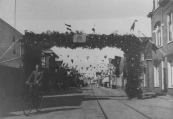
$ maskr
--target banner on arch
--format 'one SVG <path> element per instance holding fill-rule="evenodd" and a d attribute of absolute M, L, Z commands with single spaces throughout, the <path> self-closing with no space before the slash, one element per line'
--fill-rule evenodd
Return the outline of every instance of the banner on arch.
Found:
<path fill-rule="evenodd" d="M 74 35 L 73 42 L 76 43 L 85 43 L 86 41 L 86 35 Z"/>

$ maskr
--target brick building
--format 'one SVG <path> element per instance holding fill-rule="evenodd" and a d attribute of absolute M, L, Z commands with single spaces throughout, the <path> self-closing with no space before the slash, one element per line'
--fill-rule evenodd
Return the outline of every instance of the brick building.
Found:
<path fill-rule="evenodd" d="M 22 39 L 23 35 L 10 25 L 0 18 L 0 88 L 1 92 L 0 93 L 0 97 L 3 97 L 2 94 L 9 95 L 17 95 L 22 93 L 24 77 L 24 73 L 21 69 L 22 61 L 21 57 L 22 55 L 22 49 L 21 44 L 19 41 Z"/>
<path fill-rule="evenodd" d="M 20 68 L 21 62 L 22 49 L 19 41 L 20 41 L 21 38 L 22 40 L 23 35 L 18 31 L 7 23 L 1 19 L 0 20 L 0 65 L 4 65 L 16 68 Z"/>
<path fill-rule="evenodd" d="M 152 52 L 152 77 L 152 91 L 160 93 L 165 93 L 173 95 L 173 0 L 153 0 L 153 10 L 148 15 L 149 18 L 151 18 L 152 40 L 159 49 L 158 49 L 156 53 Z"/>
<path fill-rule="evenodd" d="M 148 92 L 152 91 L 152 83 L 153 85 L 152 80 L 152 44 L 151 42 L 147 42 L 147 44 L 145 44 L 145 49 L 143 53 L 141 55 L 141 60 L 143 69 L 143 73 L 142 74 L 141 79 L 143 79 L 142 84 L 143 92 Z M 144 44 L 147 40 L 151 40 L 151 37 L 139 37 L 139 38 Z"/>

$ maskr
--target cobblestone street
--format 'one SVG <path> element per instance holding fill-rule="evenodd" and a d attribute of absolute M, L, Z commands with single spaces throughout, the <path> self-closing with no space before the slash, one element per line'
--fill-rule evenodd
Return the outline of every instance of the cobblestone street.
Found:
<path fill-rule="evenodd" d="M 24 116 L 22 110 L 21 106 L 22 104 L 21 98 L 19 98 L 13 99 L 13 105 L 11 100 L 6 106 L 6 110 L 9 111 L 1 118 L 4 119 L 36 119 L 34 118 L 41 119 L 60 119 L 58 118 L 65 119 L 116 119 L 114 118 L 121 119 L 172 119 L 173 117 L 172 111 L 173 109 L 173 102 L 170 100 L 168 100 L 163 97 L 152 98 L 148 99 L 142 99 L 140 100 L 136 99 L 128 100 L 124 92 L 117 90 L 113 89 L 101 88 L 103 87 L 98 88 L 95 86 L 88 86 L 90 87 L 76 88 L 72 88 L 68 91 L 59 91 L 50 93 L 44 96 L 43 101 L 42 112 L 38 113 L 33 109 L 30 115 L 28 116 Z"/>

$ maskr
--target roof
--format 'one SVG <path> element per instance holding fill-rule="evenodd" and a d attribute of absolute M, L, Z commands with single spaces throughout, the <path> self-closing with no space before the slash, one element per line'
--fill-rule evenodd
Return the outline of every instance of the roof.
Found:
<path fill-rule="evenodd" d="M 9 24 L 2 19 L 0 17 L 0 23 L 1 21 L 4 25 L 5 24 L 10 27 L 21 35 L 23 36 L 23 34 L 19 32 L 19 31 Z"/>
<path fill-rule="evenodd" d="M 151 18 L 153 14 L 153 12 L 151 12 L 146 16 L 149 18 Z"/>

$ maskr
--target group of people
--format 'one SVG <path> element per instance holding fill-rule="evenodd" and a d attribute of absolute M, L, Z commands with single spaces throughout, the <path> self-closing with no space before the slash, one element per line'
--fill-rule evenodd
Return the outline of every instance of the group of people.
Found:
<path fill-rule="evenodd" d="M 108 74 L 104 74 L 104 73 L 97 72 L 96 75 L 97 81 L 96 79 L 97 83 L 97 87 L 103 86 L 101 87 L 107 87 L 107 83 L 109 82 L 104 82 L 102 81 L 106 78 L 108 78 Z"/>
<path fill-rule="evenodd" d="M 40 65 L 37 64 L 35 67 L 35 69 L 31 74 L 26 82 L 27 83 L 25 84 L 34 83 L 37 90 L 41 90 L 41 89 L 45 91 L 58 90 L 68 90 L 70 85 L 70 81 L 76 83 L 77 83 L 77 77 L 78 77 L 75 73 L 71 72 L 70 73 L 69 75 L 68 73 L 69 71 L 63 67 L 61 66 L 56 68 L 56 71 L 54 72 L 49 71 L 49 72 L 45 70 L 44 71 L 42 70 Z"/>

